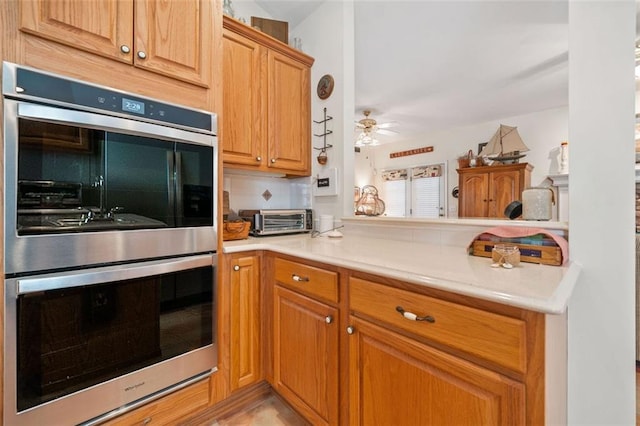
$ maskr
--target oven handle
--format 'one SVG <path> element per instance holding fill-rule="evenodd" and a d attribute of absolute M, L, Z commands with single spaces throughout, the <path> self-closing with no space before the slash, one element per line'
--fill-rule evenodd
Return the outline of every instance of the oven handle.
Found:
<path fill-rule="evenodd" d="M 167 260 L 160 260 L 144 262 L 128 265 L 117 265 L 86 270 L 56 273 L 30 278 L 17 278 L 16 283 L 17 295 L 21 295 L 48 290 L 86 286 L 162 274 L 210 266 L 217 266 L 217 257 L 214 253 Z"/>
<path fill-rule="evenodd" d="M 23 102 L 18 102 L 18 117 L 44 121 L 56 124 L 64 124 L 72 126 L 84 126 L 88 128 L 131 134 L 141 136 L 151 136 L 155 138 L 173 141 L 177 140 L 209 146 L 213 145 L 212 136 L 144 122 L 94 113 L 52 107 Z"/>

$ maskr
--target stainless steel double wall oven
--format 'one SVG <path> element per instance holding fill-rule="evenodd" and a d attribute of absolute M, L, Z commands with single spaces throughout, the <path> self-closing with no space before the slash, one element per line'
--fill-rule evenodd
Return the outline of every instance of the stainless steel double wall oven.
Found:
<path fill-rule="evenodd" d="M 5 62 L 2 69 L 4 164 L 4 423 L 14 425 L 95 423 L 210 375 L 217 363 L 216 317 L 216 178 L 217 146 L 215 114 L 191 109 Z"/>

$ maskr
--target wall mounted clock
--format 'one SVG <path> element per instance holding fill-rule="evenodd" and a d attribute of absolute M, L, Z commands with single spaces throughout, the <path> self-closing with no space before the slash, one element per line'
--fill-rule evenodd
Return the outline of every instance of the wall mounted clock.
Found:
<path fill-rule="evenodd" d="M 328 74 L 326 74 L 319 80 L 317 88 L 317 94 L 320 99 L 327 99 L 331 94 L 333 90 L 334 86 L 334 80 L 332 76 Z"/>

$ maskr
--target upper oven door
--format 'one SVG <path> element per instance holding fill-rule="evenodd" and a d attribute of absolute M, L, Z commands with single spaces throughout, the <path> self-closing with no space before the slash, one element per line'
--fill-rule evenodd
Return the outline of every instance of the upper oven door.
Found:
<path fill-rule="evenodd" d="M 216 249 L 215 214 L 216 210 L 216 136 L 125 118 L 10 99 L 4 99 L 5 177 L 5 203 L 6 273 L 17 273 L 212 251 Z"/>

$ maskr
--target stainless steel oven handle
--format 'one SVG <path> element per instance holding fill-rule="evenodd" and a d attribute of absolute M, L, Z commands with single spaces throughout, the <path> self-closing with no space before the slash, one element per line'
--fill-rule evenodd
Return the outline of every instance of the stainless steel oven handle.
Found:
<path fill-rule="evenodd" d="M 18 295 L 42 291 L 99 284 L 175 272 L 202 267 L 217 265 L 217 254 L 198 255 L 175 259 L 143 262 L 131 265 L 117 265 L 86 270 L 55 273 L 36 277 L 20 278 L 16 279 L 16 290 Z"/>
<path fill-rule="evenodd" d="M 167 140 L 177 140 L 190 143 L 212 146 L 214 138 L 210 135 L 202 134 L 164 126 L 128 119 L 99 114 L 35 104 L 23 102 L 18 102 L 18 117 L 27 118 L 58 124 L 64 124 L 74 126 L 84 126 L 88 128 L 131 134 L 142 136 L 151 136 L 155 138 Z"/>

